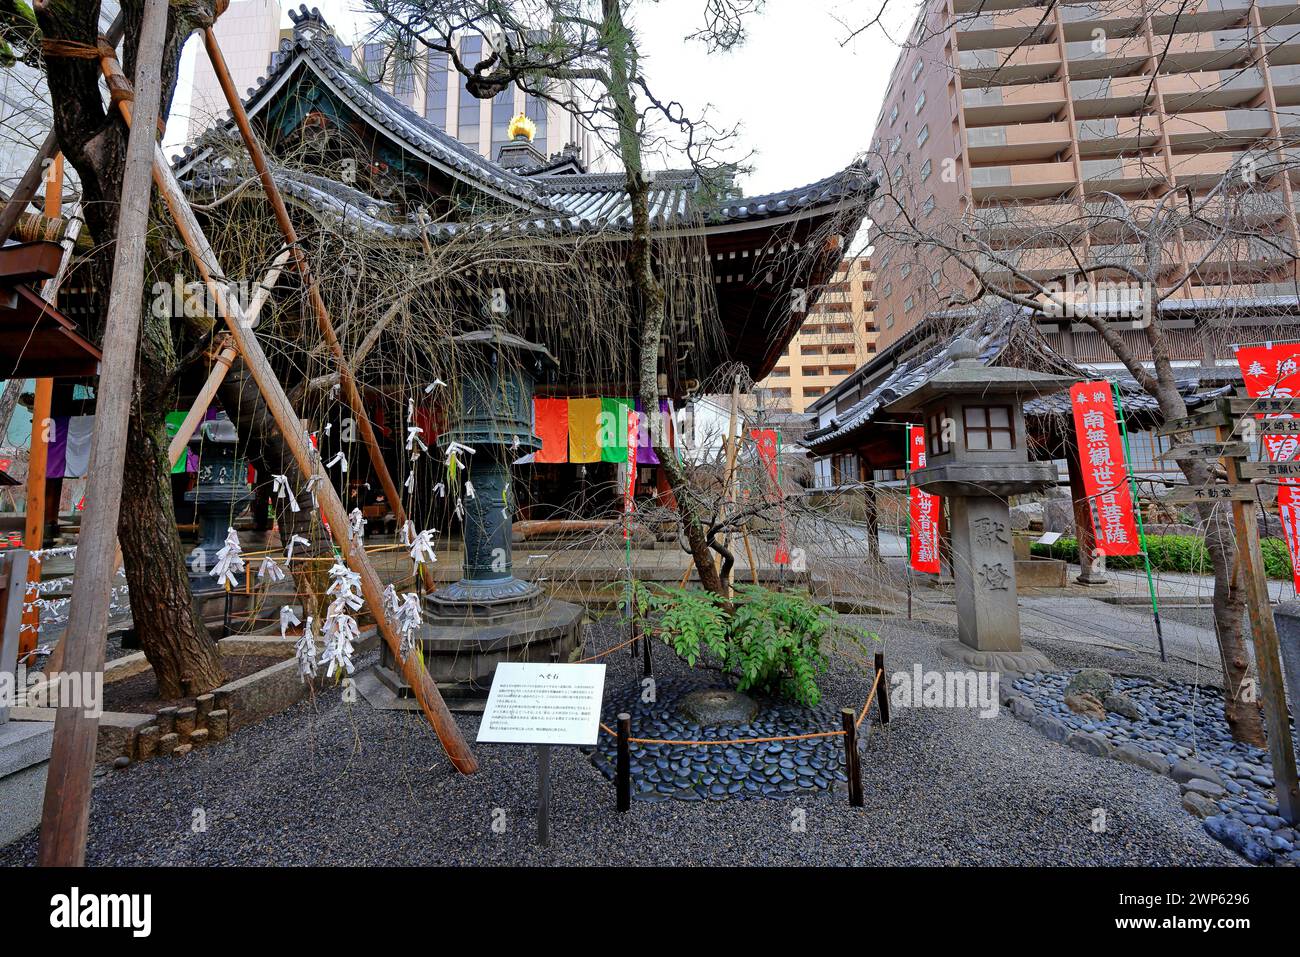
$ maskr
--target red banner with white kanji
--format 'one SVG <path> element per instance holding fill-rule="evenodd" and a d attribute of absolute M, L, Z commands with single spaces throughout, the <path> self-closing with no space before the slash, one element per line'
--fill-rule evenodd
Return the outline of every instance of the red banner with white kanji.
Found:
<path fill-rule="evenodd" d="M 1253 398 L 1270 397 L 1300 397 L 1300 342 L 1288 342 L 1237 347 L 1236 357 L 1243 374 L 1247 395 Z M 1300 485 L 1295 479 L 1283 478 L 1279 480 L 1278 497 L 1279 511 L 1291 558 L 1295 586 L 1300 589 Z M 1300 436 L 1290 435 L 1261 435 L 1268 461 L 1286 461 L 1300 458 Z M 1260 414 L 1258 418 L 1295 418 L 1290 412 L 1266 415 Z"/>
<path fill-rule="evenodd" d="M 1070 391 L 1078 452 L 1083 475 L 1083 482 L 1093 520 L 1095 548 L 1106 556 L 1137 555 L 1141 549 L 1131 488 L 1111 385 L 1105 380 L 1076 383 Z"/>
<path fill-rule="evenodd" d="M 940 504 L 938 496 L 912 486 L 910 493 L 910 547 L 911 567 L 919 572 L 940 573 L 940 562 L 938 526 Z M 926 449 L 925 428 L 921 426 L 909 426 L 909 471 L 915 471 L 926 467 Z"/>

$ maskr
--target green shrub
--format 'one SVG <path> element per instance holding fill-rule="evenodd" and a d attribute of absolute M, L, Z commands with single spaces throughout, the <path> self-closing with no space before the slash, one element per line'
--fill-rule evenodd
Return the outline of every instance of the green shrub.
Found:
<path fill-rule="evenodd" d="M 631 586 L 635 615 L 692 667 L 707 656 L 737 678 L 737 691 L 756 690 L 790 699 L 805 706 L 814 706 L 822 699 L 816 677 L 827 668 L 828 642 L 842 636 L 865 649 L 864 640 L 878 636 L 842 622 L 836 611 L 813 600 L 805 591 L 783 592 L 752 585 L 735 585 L 735 597 L 730 603 L 708 591 L 665 586 L 650 587 L 638 581 Z"/>
<path fill-rule="evenodd" d="M 1174 571 L 1210 575 L 1214 570 L 1202 538 L 1194 536 L 1147 536 L 1147 547 L 1153 571 Z M 1286 543 L 1279 539 L 1261 539 L 1261 548 L 1268 578 L 1290 579 L 1292 575 L 1290 555 Z M 1074 564 L 1079 564 L 1078 545 L 1075 539 L 1063 537 L 1051 545 L 1031 544 L 1031 555 L 1061 559 Z M 1129 556 L 1112 556 L 1107 558 L 1107 567 L 1118 569 L 1144 569 L 1141 555 Z"/>

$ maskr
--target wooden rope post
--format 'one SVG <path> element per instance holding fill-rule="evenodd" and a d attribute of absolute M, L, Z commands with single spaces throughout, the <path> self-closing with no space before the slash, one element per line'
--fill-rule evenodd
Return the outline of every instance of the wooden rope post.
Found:
<path fill-rule="evenodd" d="M 646 631 L 638 628 L 642 650 L 643 677 L 653 677 L 653 666 L 650 643 L 651 643 L 651 637 Z"/>
<path fill-rule="evenodd" d="M 631 791 L 630 782 L 630 713 L 618 713 L 617 734 L 617 754 L 616 777 L 617 809 L 620 813 L 630 810 Z"/>
<path fill-rule="evenodd" d="M 83 681 L 102 673 L 117 546 L 117 529 L 124 474 L 124 461 L 144 288 L 146 241 L 149 217 L 151 156 L 159 149 L 155 137 L 162 93 L 161 67 L 169 0 L 145 0 L 136 63 L 136 84 L 141 122 L 130 129 L 126 148 L 112 280 L 106 318 L 89 473 L 97 478 L 87 496 L 76 557 L 68 624 L 65 637 L 64 669 L 81 675 Z M 82 866 L 84 862 L 99 714 L 73 704 L 58 709 L 44 797 L 38 862 L 44 866 Z"/>
<path fill-rule="evenodd" d="M 874 658 L 874 669 L 878 679 L 876 696 L 879 718 L 882 726 L 888 725 L 890 718 L 890 709 L 887 682 L 885 673 L 884 658 L 883 652 L 876 652 Z"/>
<path fill-rule="evenodd" d="M 383 586 L 367 556 L 363 545 L 351 536 L 345 508 L 320 459 L 305 436 L 302 423 L 269 362 L 238 301 L 230 295 L 221 266 L 159 145 L 153 144 L 153 177 L 168 207 L 174 225 L 190 253 L 232 339 L 239 350 L 304 478 L 318 478 L 320 490 L 317 494 L 321 514 L 348 567 L 359 575 L 364 602 L 378 612 L 384 607 Z M 385 614 L 375 614 L 376 627 L 400 666 L 402 673 L 453 765 L 460 773 L 471 774 L 479 769 L 475 758 L 419 655 L 402 656 L 400 638 Z M 111 88 L 129 92 L 130 87 L 114 54 L 110 49 L 100 61 Z M 117 104 L 128 125 L 132 124 L 132 103 L 124 97 Z"/>
<path fill-rule="evenodd" d="M 845 769 L 848 780 L 849 804 L 854 807 L 860 807 L 864 804 L 859 757 L 857 747 L 857 735 L 856 716 L 852 708 L 844 708 L 841 712 L 844 733 L 845 753 Z"/>

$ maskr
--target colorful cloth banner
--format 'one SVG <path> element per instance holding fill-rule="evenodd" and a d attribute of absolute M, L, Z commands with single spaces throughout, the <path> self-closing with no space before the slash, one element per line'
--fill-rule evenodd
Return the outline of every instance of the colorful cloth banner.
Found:
<path fill-rule="evenodd" d="M 937 574 L 941 571 L 940 562 L 938 520 L 940 505 L 938 496 L 913 486 L 910 490 L 910 551 L 911 567 L 917 571 Z M 926 443 L 924 426 L 917 425 L 908 427 L 909 472 L 926 468 Z"/>
<path fill-rule="evenodd" d="M 600 442 L 601 460 L 606 462 L 623 463 L 628 460 L 628 423 L 634 412 L 633 402 L 630 398 L 604 397 L 600 399 L 601 407 L 598 438 Z"/>
<path fill-rule="evenodd" d="M 534 398 L 534 433 L 542 440 L 542 447 L 534 453 L 532 461 L 536 463 L 566 463 L 569 459 L 569 400 L 562 398 Z"/>
<path fill-rule="evenodd" d="M 636 434 L 637 447 L 636 462 L 640 465 L 659 465 L 659 460 L 653 448 L 653 438 L 651 434 L 650 422 L 644 411 L 643 405 L 639 397 L 635 402 L 636 417 L 639 424 Z M 664 403 L 660 402 L 660 408 L 661 424 L 663 421 Z"/>
<path fill-rule="evenodd" d="M 599 431 L 602 402 L 599 398 L 568 399 L 569 461 L 575 463 L 592 463 L 601 461 L 601 448 L 599 438 Z"/>
<path fill-rule="evenodd" d="M 1111 384 L 1102 380 L 1076 383 L 1070 391 L 1078 452 L 1083 475 L 1084 489 L 1089 501 L 1094 530 L 1095 549 L 1105 556 L 1138 555 L 1141 549 L 1130 482 Z"/>
<path fill-rule="evenodd" d="M 1300 397 L 1300 341 L 1239 347 L 1235 353 L 1242 372 L 1247 394 L 1251 398 L 1270 397 Z M 1300 484 L 1294 479 L 1284 478 L 1279 480 L 1278 501 L 1280 516 L 1291 559 L 1294 583 L 1300 589 Z M 1300 437 L 1293 435 L 1261 436 L 1268 461 L 1286 461 L 1300 458 Z M 1290 413 L 1267 415 L 1259 414 L 1258 418 L 1295 418 Z"/>

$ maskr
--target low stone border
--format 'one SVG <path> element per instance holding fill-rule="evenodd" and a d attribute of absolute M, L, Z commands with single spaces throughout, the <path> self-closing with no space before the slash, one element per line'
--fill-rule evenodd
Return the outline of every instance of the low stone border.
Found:
<path fill-rule="evenodd" d="M 195 749 L 223 740 L 232 732 L 290 708 L 314 688 L 302 679 L 294 655 L 296 639 L 276 636 L 232 636 L 217 643 L 224 656 L 282 657 L 281 661 L 199 696 L 193 706 L 161 708 L 157 713 L 105 712 L 100 716 L 95 763 L 119 767 L 161 756 L 183 756 Z M 105 666 L 105 684 L 141 674 L 150 668 L 142 651 L 116 659 Z M 13 720 L 53 722 L 57 709 L 31 706 L 11 709 Z M 378 633 L 373 625 L 363 630 L 357 649 L 359 653 L 374 647 Z"/>
<path fill-rule="evenodd" d="M 1218 770 L 1205 762 L 1181 757 L 1170 761 L 1160 754 L 1130 742 L 1115 746 L 1101 734 L 1072 728 L 1059 718 L 1041 711 L 1032 700 L 1014 688 L 1015 683 L 1021 676 L 1009 675 L 1000 687 L 1001 702 L 1013 716 L 1028 724 L 1046 738 L 1091 756 L 1112 759 L 1168 777 L 1180 784 L 1182 806 L 1200 820 L 1209 834 L 1254 864 L 1300 865 L 1300 850 L 1266 845 L 1247 822 L 1225 812 L 1218 802 L 1232 798 Z M 1276 832 L 1288 830 L 1285 821 L 1274 814 L 1271 819 L 1261 815 L 1261 824 Z"/>

